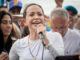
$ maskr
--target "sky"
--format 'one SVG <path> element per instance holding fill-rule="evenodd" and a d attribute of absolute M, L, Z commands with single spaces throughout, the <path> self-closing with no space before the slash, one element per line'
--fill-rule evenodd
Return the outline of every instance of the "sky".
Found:
<path fill-rule="evenodd" d="M 18 0 L 21 1 L 23 4 L 23 8 L 21 12 L 22 14 L 24 9 L 24 8 L 27 4 L 34 3 L 41 5 L 45 13 L 45 14 L 49 16 L 51 12 L 56 6 L 55 1 L 53 0 Z M 80 0 L 64 0 L 63 5 L 63 9 L 64 7 L 64 6 L 68 5 L 72 5 L 77 8 L 77 9 L 80 14 L 79 10 L 80 12 Z"/>

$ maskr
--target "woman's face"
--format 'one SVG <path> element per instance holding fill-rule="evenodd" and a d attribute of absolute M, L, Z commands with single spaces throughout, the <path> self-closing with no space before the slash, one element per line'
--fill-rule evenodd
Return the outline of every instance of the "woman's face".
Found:
<path fill-rule="evenodd" d="M 9 36 L 12 30 L 12 23 L 11 19 L 9 15 L 4 15 L 1 21 L 1 25 L 0 26 L 2 30 L 4 36 Z"/>
<path fill-rule="evenodd" d="M 28 8 L 26 11 L 26 23 L 29 28 L 29 30 L 33 30 L 36 29 L 39 24 L 44 24 L 44 14 L 42 10 L 39 6 L 35 5 L 33 5 L 29 7 Z"/>

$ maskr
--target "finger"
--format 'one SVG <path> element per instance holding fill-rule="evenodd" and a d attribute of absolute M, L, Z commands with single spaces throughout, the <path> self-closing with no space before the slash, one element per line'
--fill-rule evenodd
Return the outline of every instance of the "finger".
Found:
<path fill-rule="evenodd" d="M 4 56 L 3 59 L 4 60 L 8 60 L 9 58 L 8 54 Z"/>
<path fill-rule="evenodd" d="M 3 51 L 0 56 L 0 58 L 3 58 L 5 54 Z"/>
<path fill-rule="evenodd" d="M 8 58 L 8 54 L 4 52 L 2 52 L 1 57 L 2 60 L 6 59 L 7 56 Z"/>
<path fill-rule="evenodd" d="M 37 28 L 37 33 L 43 32 L 44 33 L 46 31 L 46 27 L 45 26 L 41 26 Z"/>
<path fill-rule="evenodd" d="M 7 54 L 4 58 L 4 60 L 9 60 L 9 56 Z"/>

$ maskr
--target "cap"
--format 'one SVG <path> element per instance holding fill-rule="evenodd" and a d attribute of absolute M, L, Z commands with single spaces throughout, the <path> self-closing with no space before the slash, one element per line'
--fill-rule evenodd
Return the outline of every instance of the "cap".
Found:
<path fill-rule="evenodd" d="M 63 8 L 67 10 L 71 10 L 75 13 L 73 14 L 78 14 L 78 10 L 73 6 L 70 5 L 66 6 Z"/>
<path fill-rule="evenodd" d="M 22 3 L 19 1 L 13 0 L 15 1 L 10 1 L 9 4 L 9 10 L 14 7 L 18 7 L 22 8 Z"/>

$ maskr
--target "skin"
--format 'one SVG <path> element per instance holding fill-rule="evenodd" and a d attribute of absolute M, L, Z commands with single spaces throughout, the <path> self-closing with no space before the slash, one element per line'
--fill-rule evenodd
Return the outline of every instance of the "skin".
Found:
<path fill-rule="evenodd" d="M 23 18 L 21 18 L 20 26 L 23 33 L 24 27 L 27 25 L 25 23 L 25 19 Z"/>
<path fill-rule="evenodd" d="M 9 36 L 11 32 L 12 28 L 12 24 L 11 19 L 9 15 L 4 15 L 4 17 L 2 19 L 1 28 L 4 36 Z"/>
<path fill-rule="evenodd" d="M 40 7 L 36 5 L 33 5 L 29 7 L 28 8 L 26 11 L 26 23 L 29 28 L 30 34 L 30 40 L 35 40 L 39 39 L 39 33 L 42 32 L 45 38 L 44 37 L 45 43 L 46 44 L 50 43 L 49 42 L 46 36 L 46 27 L 44 25 L 45 21 L 44 23 L 44 15 L 41 8 Z"/>
<path fill-rule="evenodd" d="M 61 17 L 57 16 L 53 16 L 52 15 L 51 20 L 50 24 L 51 22 L 51 27 L 53 32 L 59 32 L 62 36 L 63 38 L 68 30 L 68 26 L 69 24 L 67 19 L 66 16 L 59 16 Z"/>
<path fill-rule="evenodd" d="M 0 8 L 0 11 L 4 11 L 8 12 L 8 8 Z"/>
<path fill-rule="evenodd" d="M 21 20 L 20 19 L 18 16 L 13 16 L 15 15 L 19 15 L 21 10 L 21 8 L 19 7 L 14 7 L 9 10 L 13 17 L 13 22 L 17 24 L 15 25 L 19 26 L 20 23 L 17 22 Z"/>
<path fill-rule="evenodd" d="M 20 26 L 20 23 L 22 18 L 17 16 L 13 16 L 13 22 L 18 26 Z"/>
<path fill-rule="evenodd" d="M 52 16 L 51 19 L 50 24 L 51 22 L 51 26 L 52 32 L 59 32 L 62 36 L 63 37 L 64 37 L 68 30 L 69 24 L 69 22 L 67 18 L 65 17 L 67 16 L 61 16 L 63 17 L 59 16 Z M 75 54 L 79 56 L 79 60 L 80 60 L 80 54 Z"/>
<path fill-rule="evenodd" d="M 65 0 L 55 0 L 57 7 L 62 7 L 63 1 Z"/>
<path fill-rule="evenodd" d="M 9 60 L 9 57 L 7 53 L 3 52 L 0 54 L 0 60 Z"/>
<path fill-rule="evenodd" d="M 74 16 L 76 16 L 72 10 L 68 10 L 70 17 L 69 23 L 70 21 L 69 28 L 72 29 L 73 29 L 74 26 L 77 21 L 77 18 Z"/>

